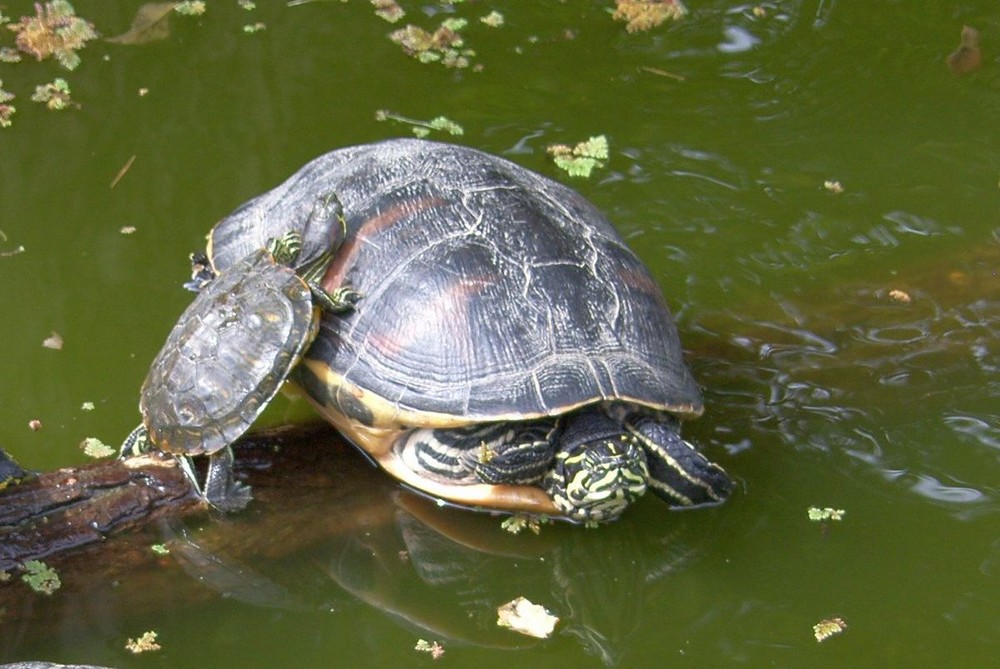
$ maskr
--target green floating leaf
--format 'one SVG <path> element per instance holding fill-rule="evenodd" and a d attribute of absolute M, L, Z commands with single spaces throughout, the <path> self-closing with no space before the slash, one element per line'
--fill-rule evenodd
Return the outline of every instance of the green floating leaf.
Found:
<path fill-rule="evenodd" d="M 607 160 L 609 156 L 609 148 L 607 138 L 602 135 L 590 138 L 574 147 L 574 154 L 583 157 L 591 158 L 597 160 Z"/>
<path fill-rule="evenodd" d="M 560 144 L 547 146 L 547 151 L 553 158 L 556 165 L 574 177 L 589 177 L 594 169 L 604 167 L 604 161 L 608 159 L 609 153 L 608 141 L 604 135 L 592 137 L 572 147 Z"/>
<path fill-rule="evenodd" d="M 36 560 L 29 560 L 23 565 L 25 572 L 22 576 L 22 580 L 37 592 L 48 595 L 52 594 L 61 587 L 61 582 L 57 572 L 53 569 L 47 566 L 44 562 Z"/>

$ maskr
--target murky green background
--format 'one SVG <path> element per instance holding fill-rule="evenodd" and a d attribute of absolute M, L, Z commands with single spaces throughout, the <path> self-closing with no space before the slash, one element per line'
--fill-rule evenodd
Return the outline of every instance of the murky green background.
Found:
<path fill-rule="evenodd" d="M 1000 224 L 1000 20 L 994 0 L 911 2 L 823 0 L 763 3 L 767 16 L 754 17 L 751 4 L 692 0 L 686 21 L 633 36 L 608 17 L 608 2 L 471 2 L 457 6 L 478 71 L 419 64 L 385 38 L 394 27 L 375 17 L 369 2 L 260 3 L 252 13 L 220 0 L 201 18 L 175 18 L 170 39 L 138 47 L 93 42 L 72 74 L 49 62 L 0 66 L 3 87 L 17 95 L 13 127 L 0 130 L 0 252 L 25 251 L 0 258 L 0 444 L 29 468 L 49 469 L 87 460 L 76 444 L 90 435 L 116 445 L 137 421 L 137 392 L 149 363 L 191 295 L 178 287 L 188 274 L 187 259 L 214 221 L 329 149 L 410 133 L 406 127 L 374 121 L 377 108 L 425 120 L 443 114 L 466 128 L 459 142 L 500 154 L 573 185 L 609 214 L 661 280 L 708 403 L 707 415 L 687 429 L 740 483 L 730 503 L 718 509 L 672 514 L 650 499 L 614 526 L 591 532 L 559 527 L 501 549 L 448 544 L 393 506 L 392 485 L 372 483 L 335 504 L 316 491 L 303 506 L 352 526 L 342 539 L 274 560 L 237 556 L 262 579 L 248 598 L 236 586 L 200 585 L 177 566 L 164 566 L 156 608 L 123 606 L 108 593 L 129 587 L 127 573 L 101 596 L 78 597 L 69 585 L 16 626 L 0 619 L 0 660 L 42 659 L 123 666 L 427 666 L 434 661 L 412 649 L 418 638 L 439 640 L 447 650 L 441 666 L 771 666 L 989 666 L 1000 652 L 998 484 L 1000 480 L 1000 317 L 996 230 Z M 554 638 L 538 644 L 492 630 L 493 607 L 523 593 L 564 619 Z M 607 134 L 613 154 L 607 168 L 588 181 L 561 176 L 543 154 L 547 143 L 577 141 Z M 943 65 L 965 22 L 983 33 L 983 68 L 957 78 Z M 74 2 L 107 36 L 126 30 L 139 3 Z M 35 84 L 66 77 L 80 109 L 51 113 L 28 99 Z M 452 11 L 440 2 L 404 3 L 409 20 L 430 29 Z M 136 658 L 123 651 L 124 641 L 148 629 L 158 630 L 163 651 Z M 847 622 L 848 631 L 819 645 L 812 624 L 835 615 Z M 806 520 L 810 505 L 846 509 L 844 521 L 823 525 Z M 506 26 L 492 30 L 476 20 L 493 8 L 503 12 Z M 475 515 L 474 533 L 493 538 L 499 521 Z M 18 18 L 31 4 L 9 0 L 3 13 Z M 63 336 L 62 351 L 41 347 L 52 331 Z M 352 520 L 381 504 L 391 505 L 376 519 Z M 133 155 L 134 163 L 113 189 L 109 183 Z M 196 603 L 161 593 L 199 591 Z M 267 509 L 235 523 L 266 523 Z M 279 423 L 291 409 L 282 403 L 269 416 Z M 261 21 L 268 29 L 247 35 L 242 26 Z M 823 188 L 827 179 L 843 183 L 840 195 Z M 889 297 L 893 289 L 909 293 L 909 305 Z"/>

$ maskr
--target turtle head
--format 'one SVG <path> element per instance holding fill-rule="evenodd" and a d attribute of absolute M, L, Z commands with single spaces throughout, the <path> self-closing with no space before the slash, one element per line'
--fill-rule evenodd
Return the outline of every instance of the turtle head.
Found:
<path fill-rule="evenodd" d="M 649 475 L 645 453 L 635 438 L 623 430 L 621 425 L 598 411 L 589 411 L 573 417 L 566 427 L 560 439 L 556 457 L 543 482 L 546 490 L 561 511 L 571 518 L 586 522 L 612 520 L 646 491 Z"/>

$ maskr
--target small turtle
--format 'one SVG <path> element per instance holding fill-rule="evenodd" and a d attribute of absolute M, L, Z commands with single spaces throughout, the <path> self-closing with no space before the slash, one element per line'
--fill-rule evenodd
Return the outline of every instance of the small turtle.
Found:
<path fill-rule="evenodd" d="M 400 139 L 334 151 L 310 162 L 283 184 L 242 206 L 210 232 L 209 254 L 213 267 L 222 273 L 262 239 L 303 228 L 316 199 L 335 191 L 344 207 L 347 235 L 321 282 L 326 291 L 351 286 L 366 297 L 354 310 L 324 314 L 318 336 L 290 377 L 304 388 L 322 414 L 393 476 L 430 496 L 465 505 L 560 515 L 584 522 L 612 519 L 649 488 L 673 505 L 690 506 L 724 501 L 733 485 L 725 472 L 679 436 L 679 423 L 702 414 L 701 394 L 685 363 L 677 331 L 658 285 L 606 218 L 578 193 L 510 162 L 469 148 L 418 140 Z"/>
<path fill-rule="evenodd" d="M 291 232 L 268 241 L 264 247 L 251 252 L 215 278 L 204 277 L 200 292 L 180 318 L 152 365 L 141 390 L 140 409 L 143 420 L 122 446 L 123 456 L 145 449 L 147 441 L 160 450 L 183 456 L 211 455 L 203 495 L 210 504 L 223 510 L 241 510 L 250 500 L 249 488 L 232 480 L 230 444 L 243 434 L 277 393 L 288 374 L 317 332 L 321 308 L 331 312 L 350 310 L 358 295 L 347 287 L 327 293 L 315 283 L 325 271 L 337 241 L 333 229 L 327 250 L 296 271 L 293 267 L 301 252 L 301 235 Z M 182 459 L 190 476 L 194 477 L 186 459 Z"/>

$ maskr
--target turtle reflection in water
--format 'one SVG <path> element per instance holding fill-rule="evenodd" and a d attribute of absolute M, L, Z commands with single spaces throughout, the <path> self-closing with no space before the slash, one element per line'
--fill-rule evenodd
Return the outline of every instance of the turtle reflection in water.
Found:
<path fill-rule="evenodd" d="M 674 506 L 694 506 L 724 501 L 733 486 L 727 474 L 679 436 L 680 421 L 702 414 L 701 392 L 686 366 L 676 329 L 661 292 L 643 264 L 601 213 L 574 191 L 501 158 L 459 146 L 416 140 L 399 139 L 333 151 L 311 162 L 277 188 L 245 204 L 211 230 L 207 252 L 213 268 L 224 276 L 264 241 L 300 229 L 311 204 L 326 193 L 337 193 L 346 219 L 346 237 L 321 282 L 327 292 L 350 287 L 365 297 L 354 309 L 324 313 L 316 339 L 289 377 L 303 387 L 320 412 L 394 477 L 428 495 L 462 505 L 550 514 L 585 522 L 614 519 L 648 488 Z M 304 253 L 313 255 L 332 238 L 330 231 L 315 229 L 303 239 Z"/>
<path fill-rule="evenodd" d="M 251 252 L 206 284 L 181 317 L 154 361 L 141 390 L 140 408 L 142 422 L 123 443 L 123 457 L 153 447 L 182 456 L 186 471 L 199 488 L 186 456 L 210 454 L 210 463 L 202 494 L 211 505 L 223 510 L 241 510 L 250 500 L 250 490 L 233 479 L 230 444 L 246 431 L 271 400 L 318 330 L 320 307 L 330 311 L 350 310 L 358 295 L 346 287 L 328 294 L 316 284 L 330 262 L 333 242 L 297 272 L 292 267 L 301 256 L 301 234 L 289 231 Z"/>

